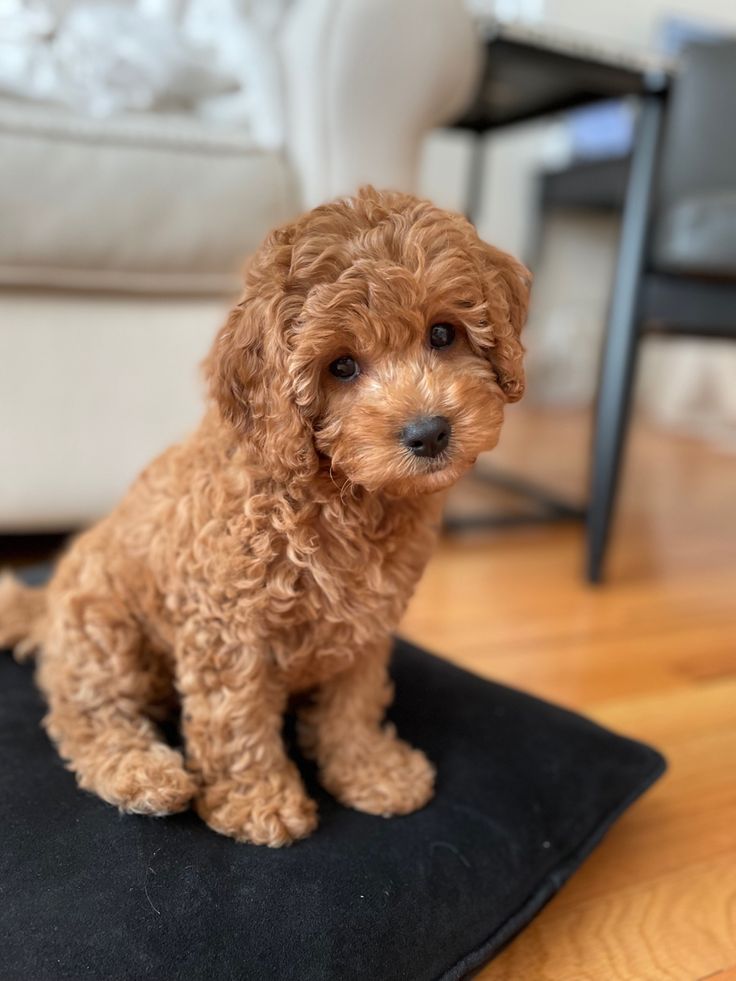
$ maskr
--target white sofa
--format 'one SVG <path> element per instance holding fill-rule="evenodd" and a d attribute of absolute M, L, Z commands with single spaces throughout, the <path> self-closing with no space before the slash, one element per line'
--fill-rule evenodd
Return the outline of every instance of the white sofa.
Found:
<path fill-rule="evenodd" d="M 474 88 L 479 60 L 478 40 L 461 0 L 294 0 L 278 40 L 287 121 L 284 151 L 261 150 L 240 134 L 206 127 L 201 121 L 152 114 L 92 120 L 58 109 L 5 101 L 0 113 L 0 533 L 61 530 L 85 524 L 110 507 L 145 461 L 196 423 L 203 398 L 197 366 L 238 284 L 240 262 L 271 226 L 310 206 L 367 183 L 413 190 L 423 138 L 429 130 L 459 112 Z"/>

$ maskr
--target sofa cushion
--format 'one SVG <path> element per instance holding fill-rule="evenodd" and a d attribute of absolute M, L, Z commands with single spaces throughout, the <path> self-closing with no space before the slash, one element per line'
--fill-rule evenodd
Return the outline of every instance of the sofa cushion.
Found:
<path fill-rule="evenodd" d="M 295 181 L 282 154 L 257 148 L 249 138 L 184 116 L 134 114 L 102 119 L 84 118 L 65 110 L 8 100 L 0 101 L 0 141 L 2 145 L 0 212 L 3 216 L 3 234 L 0 238 L 0 284 L 67 288 L 191 293 L 231 291 L 238 286 L 242 261 L 270 228 L 299 211 Z"/>
<path fill-rule="evenodd" d="M 656 269 L 665 272 L 736 277 L 736 192 L 732 191 L 695 193 L 670 206 L 659 217 L 654 246 L 654 258 Z"/>

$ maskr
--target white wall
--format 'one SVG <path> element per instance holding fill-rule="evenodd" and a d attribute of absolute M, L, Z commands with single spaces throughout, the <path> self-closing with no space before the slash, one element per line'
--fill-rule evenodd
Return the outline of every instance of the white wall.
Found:
<path fill-rule="evenodd" d="M 544 0 L 544 20 L 557 26 L 589 34 L 625 45 L 649 46 L 654 43 L 659 21 L 666 16 L 680 16 L 727 28 L 736 26 L 736 4 L 731 0 L 704 0 L 685 2 L 674 0 L 623 0 L 616 2 L 609 0 Z"/>

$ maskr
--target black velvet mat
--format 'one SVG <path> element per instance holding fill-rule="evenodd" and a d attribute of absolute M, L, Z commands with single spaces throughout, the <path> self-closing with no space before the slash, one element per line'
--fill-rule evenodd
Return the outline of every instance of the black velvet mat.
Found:
<path fill-rule="evenodd" d="M 525 926 L 583 860 L 614 821 L 663 771 L 664 761 L 656 751 L 605 730 L 580 717 L 507 688 L 491 684 L 399 641 L 392 664 L 398 693 L 391 714 L 402 736 L 426 750 L 438 767 L 437 797 L 415 815 L 385 820 L 342 808 L 319 788 L 308 765 L 303 773 L 320 806 L 320 828 L 311 838 L 282 851 L 237 844 L 208 830 L 191 812 L 165 820 L 123 815 L 77 788 L 38 724 L 43 710 L 29 668 L 0 655 L 0 978 L 4 981 L 50 980 L 151 981 L 415 981 L 461 979 L 482 964 Z"/>

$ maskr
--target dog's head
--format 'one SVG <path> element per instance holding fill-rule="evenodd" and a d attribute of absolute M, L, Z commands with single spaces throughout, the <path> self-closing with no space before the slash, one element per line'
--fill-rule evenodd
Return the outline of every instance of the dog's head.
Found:
<path fill-rule="evenodd" d="M 519 337 L 526 313 L 530 275 L 519 262 L 482 242 L 468 220 L 410 196 L 365 188 L 355 197 L 320 207 L 270 234 L 247 268 L 245 292 L 217 337 L 208 361 L 211 391 L 223 416 L 241 432 L 269 472 L 286 480 L 308 479 L 328 466 L 335 480 L 398 494 L 428 493 L 446 487 L 497 442 L 505 403 L 519 399 L 524 392 L 523 350 Z"/>

